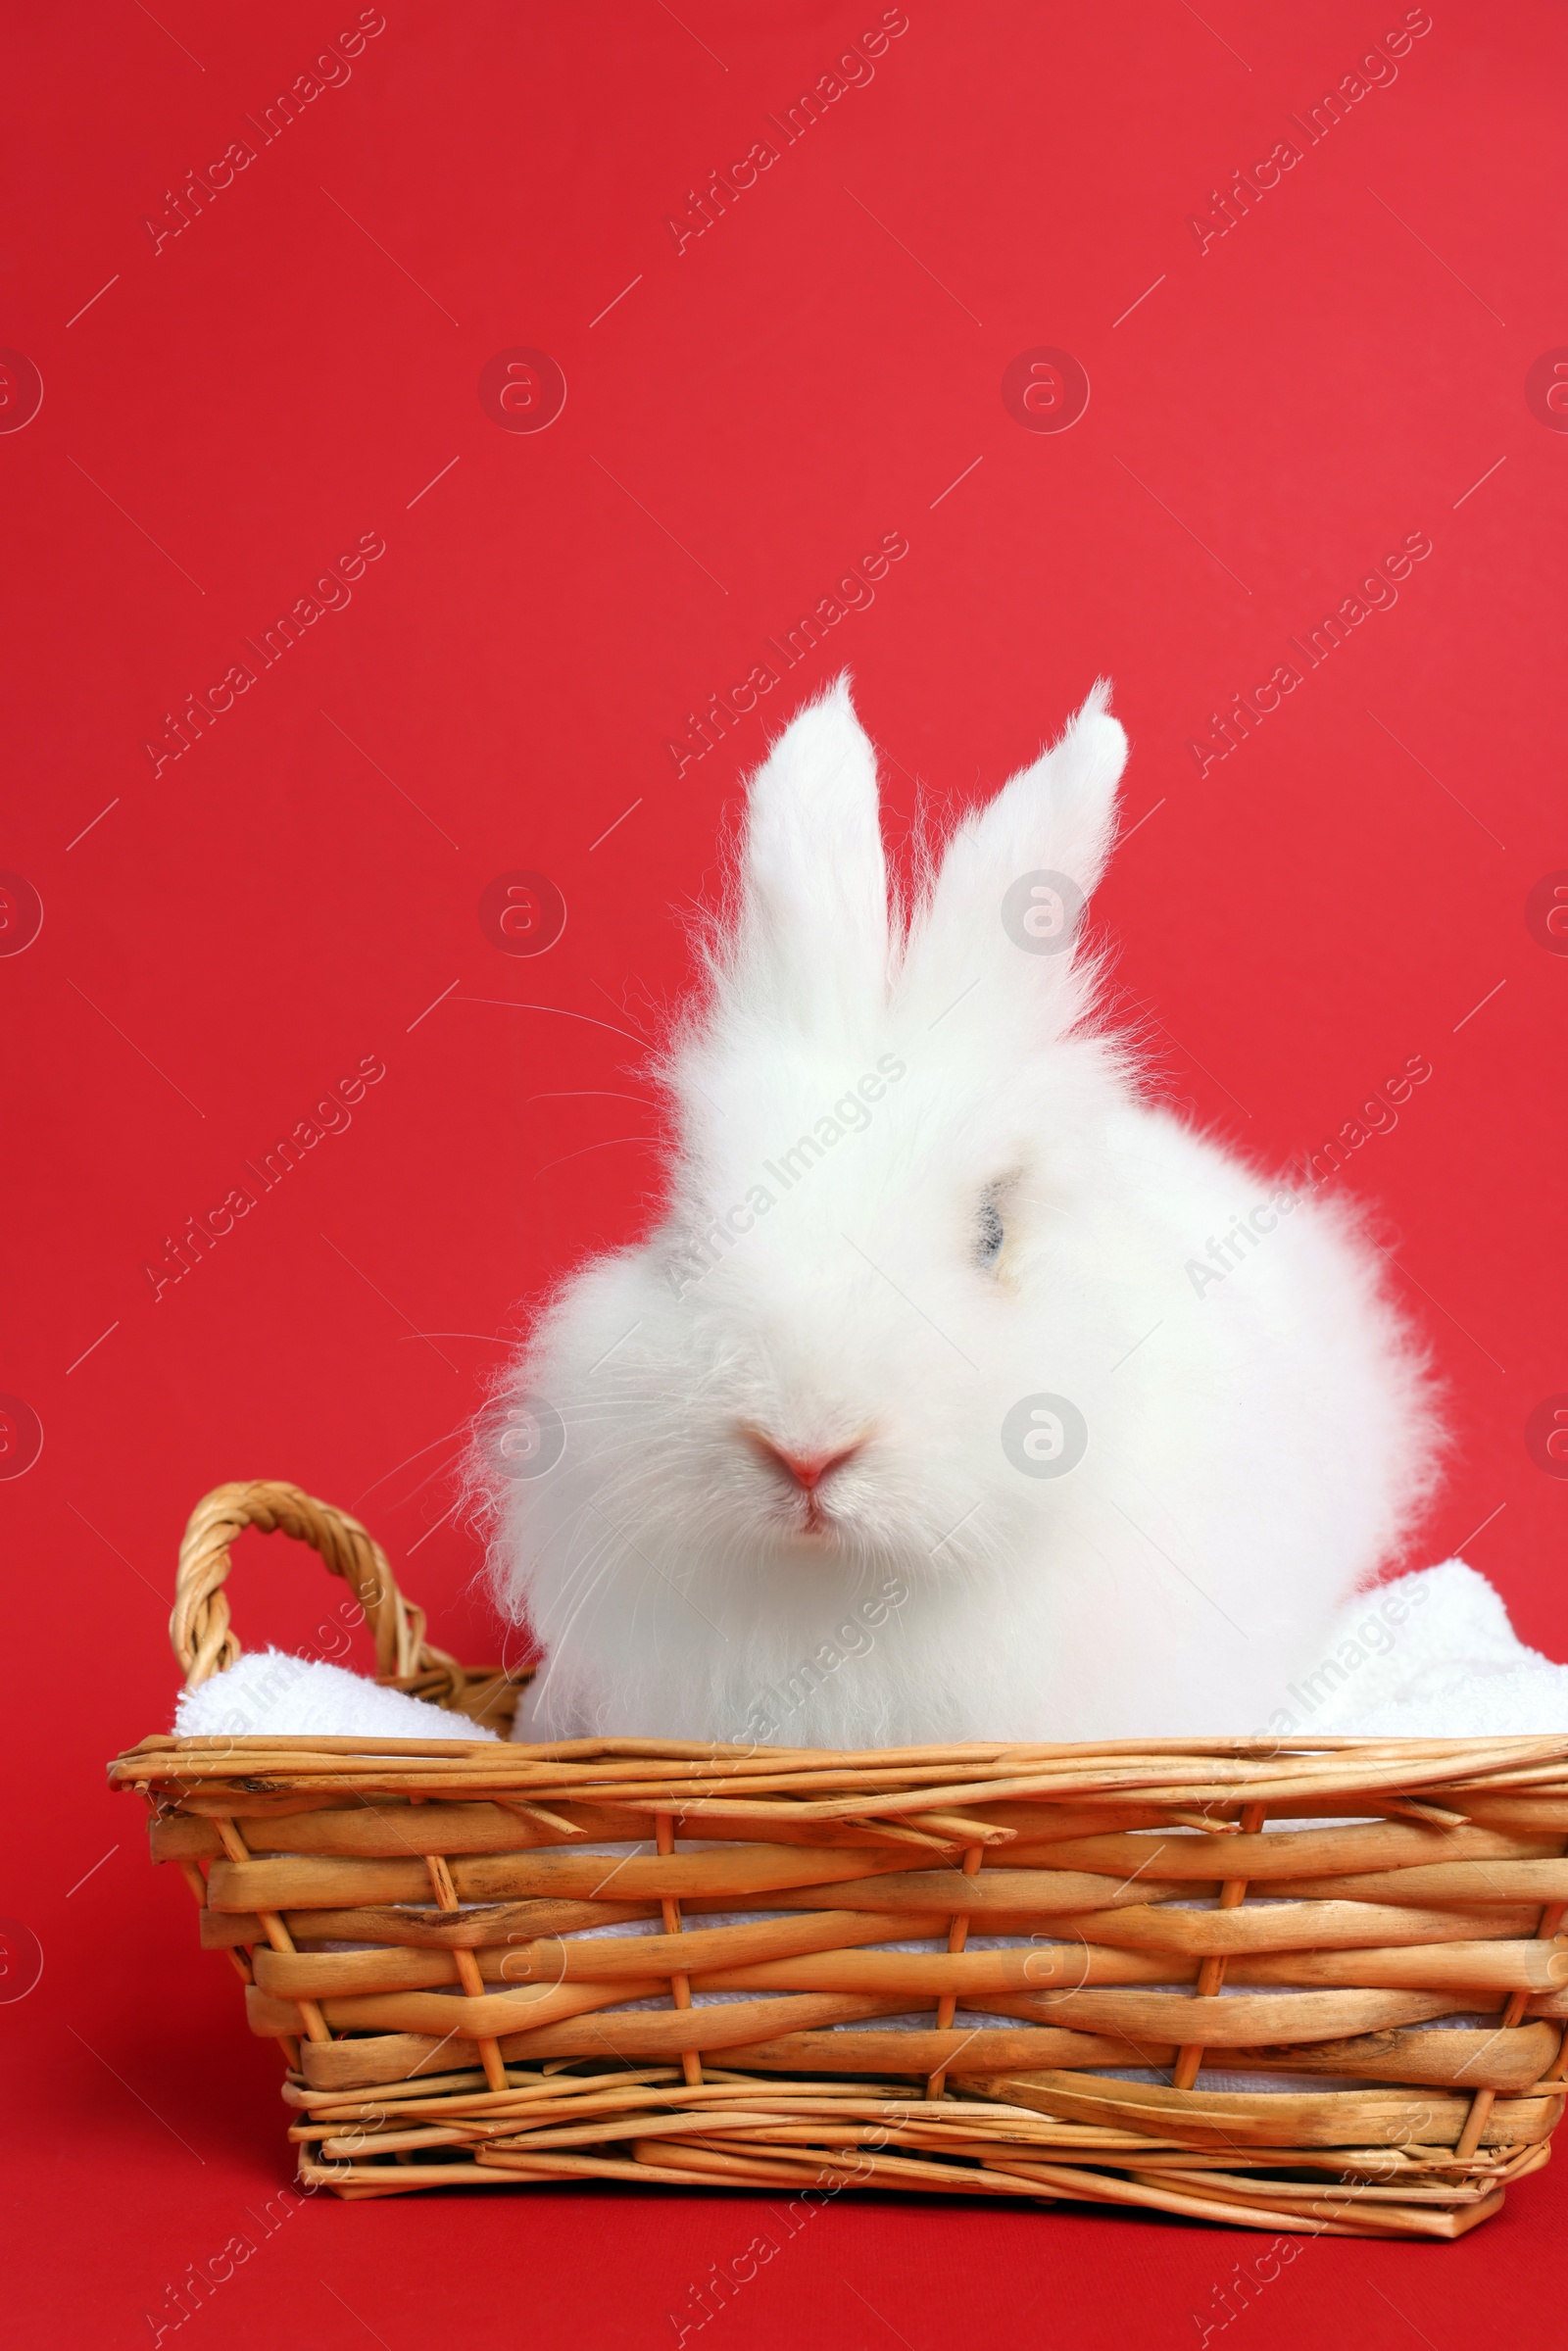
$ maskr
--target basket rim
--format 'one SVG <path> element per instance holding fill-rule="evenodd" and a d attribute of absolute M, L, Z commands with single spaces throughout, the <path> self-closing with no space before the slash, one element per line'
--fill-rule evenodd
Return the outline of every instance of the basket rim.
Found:
<path fill-rule="evenodd" d="M 1568 1737 L 1410 1740 L 1340 1738 L 1318 1741 L 1201 1739 L 834 1751 L 768 1747 L 726 1748 L 712 1742 L 591 1739 L 532 1745 L 500 1740 L 254 1735 L 229 1738 L 152 1735 L 111 1760 L 107 1772 L 114 1788 L 192 1791 L 205 1784 L 277 1795 L 337 1787 L 346 1797 L 407 1791 L 436 1798 L 492 1795 L 586 1802 L 650 1813 L 787 1819 L 800 1826 L 899 1821 L 925 1842 L 976 1841 L 976 1824 L 956 1818 L 968 1807 L 1022 1802 L 1152 1805 L 1195 1828 L 1235 1835 L 1241 1824 L 1221 1816 L 1245 1806 L 1324 1814 L 1350 1797 L 1443 1828 L 1468 1819 L 1467 1800 L 1568 1795 Z M 1010 1842 L 1013 1832 L 992 1825 L 982 1841 Z"/>

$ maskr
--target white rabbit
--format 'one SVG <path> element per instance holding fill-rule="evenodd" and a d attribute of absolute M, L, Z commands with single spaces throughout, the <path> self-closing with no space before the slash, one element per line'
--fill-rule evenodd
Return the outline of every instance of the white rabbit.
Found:
<path fill-rule="evenodd" d="M 531 1624 L 549 1656 L 518 1736 L 639 1735 L 855 1748 L 935 1740 L 1070 1739 L 1246 1732 L 1265 1726 L 1293 1673 L 1318 1663 L 1334 1610 L 1396 1554 L 1434 1480 L 1441 1443 L 1425 1365 L 1348 1214 L 1294 1195 L 1142 1097 L 1127 1049 L 1094 1023 L 1096 970 L 1075 920 L 1108 855 L 1126 740 L 1099 684 L 1056 745 L 958 826 L 907 920 L 889 906 L 873 754 L 842 679 L 790 723 L 752 781 L 735 907 L 714 934 L 707 990 L 667 1056 L 681 1132 L 665 1211 L 649 1239 L 589 1264 L 563 1286 L 485 1418 L 478 1447 L 497 1519 L 492 1566 L 504 1607 Z"/>

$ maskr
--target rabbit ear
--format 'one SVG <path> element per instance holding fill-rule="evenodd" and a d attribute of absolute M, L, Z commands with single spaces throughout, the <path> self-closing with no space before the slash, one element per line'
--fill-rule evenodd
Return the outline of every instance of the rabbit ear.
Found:
<path fill-rule="evenodd" d="M 1116 791 L 1128 753 L 1125 732 L 1108 711 L 1109 684 L 1100 679 L 1057 742 L 956 830 L 911 936 L 907 978 L 922 996 L 950 998 L 973 986 L 973 1011 L 982 1019 L 998 989 L 1025 990 L 1032 1004 L 1044 993 L 1059 1023 L 1074 1014 L 1072 975 L 1078 918 L 1106 862 L 1114 832 Z"/>
<path fill-rule="evenodd" d="M 885 997 L 889 932 L 886 868 L 879 821 L 875 752 L 855 714 L 846 672 L 787 726 L 751 781 L 744 841 L 739 917 L 725 961 L 730 992 L 754 1011 L 784 1014 L 809 1028 L 838 1013 L 857 1020 Z"/>

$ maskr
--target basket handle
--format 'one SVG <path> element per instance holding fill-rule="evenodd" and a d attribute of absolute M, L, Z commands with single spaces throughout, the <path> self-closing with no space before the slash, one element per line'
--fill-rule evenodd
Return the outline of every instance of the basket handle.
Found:
<path fill-rule="evenodd" d="M 191 1690 L 232 1665 L 242 1653 L 223 1588 L 230 1572 L 230 1545 L 246 1527 L 282 1532 L 313 1546 L 330 1572 L 342 1578 L 364 1609 L 374 1639 L 378 1682 L 420 1681 L 420 1693 L 438 1704 L 453 1705 L 469 1680 L 455 1658 L 426 1641 L 426 1612 L 409 1603 L 400 1592 L 383 1551 L 359 1521 L 286 1483 L 261 1480 L 221 1486 L 208 1494 L 191 1514 L 180 1547 L 170 1641 Z"/>

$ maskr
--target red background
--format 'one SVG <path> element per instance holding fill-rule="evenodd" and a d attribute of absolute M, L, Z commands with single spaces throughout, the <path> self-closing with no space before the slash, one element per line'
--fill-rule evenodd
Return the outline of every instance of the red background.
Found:
<path fill-rule="evenodd" d="M 1568 33 L 1559 8 L 1443 1 L 1398 69 L 1206 252 L 1187 223 L 1404 14 L 1343 0 L 1292 17 L 1261 0 L 968 8 L 910 0 L 908 31 L 706 233 L 679 250 L 663 222 L 880 17 L 878 8 L 625 0 L 595 11 L 395 1 L 352 69 L 161 250 L 145 227 L 357 12 L 118 4 L 12 15 L 20 103 L 3 161 L 10 230 L 0 334 L 42 371 L 42 410 L 0 447 L 9 510 L 10 780 L 0 858 L 42 896 L 42 933 L 1 967 L 10 1140 L 0 1384 L 40 1416 L 42 1456 L 0 1492 L 10 1567 L 8 1711 L 20 1718 L 5 1905 L 42 1943 L 43 1982 L 0 2018 L 14 2082 L 7 2310 L 21 2341 L 146 2342 L 145 2315 L 285 2177 L 273 2049 L 249 2038 L 227 1964 L 198 1951 L 185 1888 L 146 1865 L 139 1815 L 102 1786 L 105 1757 L 169 1719 L 175 1683 L 163 1630 L 183 1516 L 220 1479 L 280 1474 L 364 1512 L 445 1642 L 476 1657 L 498 1646 L 447 1464 L 525 1302 L 583 1251 L 635 1230 L 657 1184 L 659 1120 L 636 1058 L 690 968 L 681 913 L 711 885 L 719 828 L 770 724 L 846 660 L 886 762 L 891 832 L 994 787 L 1107 670 L 1132 737 L 1127 842 L 1100 903 L 1179 1100 L 1273 1165 L 1319 1142 L 1412 1053 L 1435 1074 L 1340 1180 L 1371 1199 L 1451 1386 L 1459 1452 L 1423 1555 L 1470 1544 L 1530 1641 L 1568 1656 L 1560 1547 L 1567 1490 L 1530 1459 L 1525 1419 L 1568 1381 L 1563 1336 L 1561 958 L 1526 928 L 1530 887 L 1568 861 L 1559 751 L 1567 441 L 1526 404 L 1526 370 L 1568 336 L 1559 122 Z M 752 2231 L 745 2200 L 541 2188 L 526 2196 L 307 2206 L 198 2322 L 225 2342 L 408 2346 L 464 2327 L 621 2346 L 670 2340 L 665 2312 Z M 714 2343 L 1178 2343 L 1251 2238 L 1121 2216 L 843 2201 L 711 2327 Z M 1315 2241 L 1238 2327 L 1295 2341 L 1538 2330 L 1565 2207 L 1549 2174 L 1452 2249 Z M 678 779 L 665 743 L 889 530 L 910 551 L 800 673 Z M 1411 531 L 1433 554 L 1242 748 L 1200 777 L 1187 743 Z M 333 1136 L 157 1302 L 141 1267 L 365 1054 L 387 1071 Z M 143 742 L 367 531 L 387 553 L 192 749 L 155 775 Z M 302 1554 L 247 1540 L 234 1597 L 243 1636 L 306 1644 L 330 1597 Z M 499 953 L 476 914 L 492 877 L 519 867 L 552 876 L 569 909 L 564 937 L 538 961 Z M 1039 344 L 1074 354 L 1093 395 L 1070 432 L 1022 430 L 999 393 L 1007 362 Z M 484 363 L 518 345 L 550 353 L 569 390 L 547 432 L 503 431 L 476 395 Z"/>

